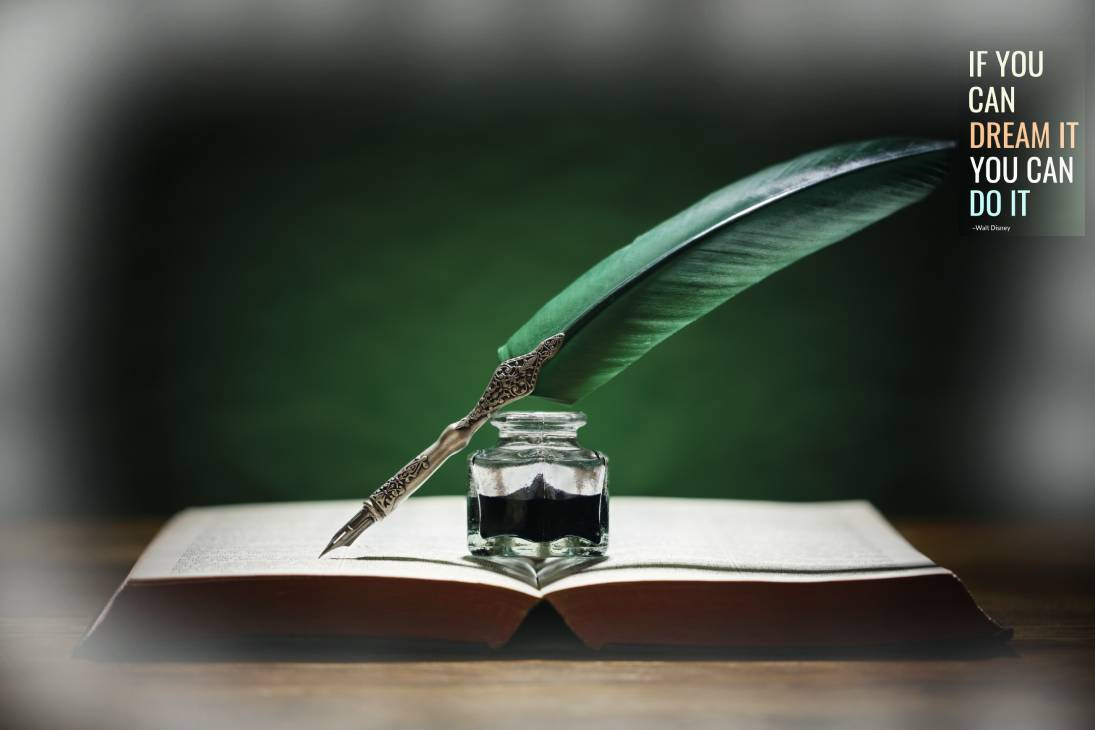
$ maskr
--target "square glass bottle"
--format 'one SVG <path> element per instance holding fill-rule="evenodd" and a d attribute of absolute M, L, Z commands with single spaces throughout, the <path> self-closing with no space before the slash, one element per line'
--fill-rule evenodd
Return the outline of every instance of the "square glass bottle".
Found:
<path fill-rule="evenodd" d="M 599 452 L 584 448 L 577 442 L 577 430 L 586 423 L 585 415 L 577 412 L 508 412 L 493 416 L 491 423 L 500 430 L 497 446 L 476 452 L 469 459 L 469 489 L 467 514 L 469 551 L 474 555 L 539 557 L 604 556 L 608 543 L 608 514 L 607 457 Z"/>

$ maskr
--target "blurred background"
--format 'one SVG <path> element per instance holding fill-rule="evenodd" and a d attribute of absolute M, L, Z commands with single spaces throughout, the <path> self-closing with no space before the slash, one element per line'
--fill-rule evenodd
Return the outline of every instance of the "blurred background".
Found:
<path fill-rule="evenodd" d="M 277 3 L 14 4 L 0 11 L 0 504 L 5 517 L 45 513 L 165 513 L 197 504 L 363 497 L 472 406 L 496 363 L 495 349 L 545 301 L 602 257 L 717 187 L 807 150 L 858 138 L 898 135 L 960 139 L 965 131 L 968 49 L 1045 48 L 1048 80 L 1029 104 L 1077 104 L 1083 125 L 1090 9 L 1085 2 L 982 3 L 650 3 Z M 674 337 L 578 406 L 590 417 L 581 440 L 611 456 L 613 493 L 794 500 L 866 498 L 891 514 L 1095 513 L 1095 250 L 1089 237 L 968 236 L 960 218 L 965 193 L 959 157 L 954 175 L 932 197 L 773 277 Z M 434 476 L 423 494 L 463 493 L 467 485 L 462 455 Z M 472 447 L 493 443 L 494 429 L 484 428 Z"/>

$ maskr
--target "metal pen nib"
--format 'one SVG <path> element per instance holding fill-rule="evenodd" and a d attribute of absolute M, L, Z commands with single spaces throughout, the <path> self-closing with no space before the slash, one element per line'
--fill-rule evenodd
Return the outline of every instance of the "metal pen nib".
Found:
<path fill-rule="evenodd" d="M 363 507 L 360 511 L 335 533 L 329 543 L 319 556 L 321 558 L 336 548 L 350 545 L 369 527 L 377 521 L 372 512 Z"/>
<path fill-rule="evenodd" d="M 565 336 L 560 333 L 547 338 L 529 353 L 508 359 L 497 366 L 484 392 L 472 410 L 463 418 L 445 428 L 436 441 L 407 464 L 370 495 L 365 501 L 361 510 L 334 535 L 319 557 L 339 547 L 350 545 L 369 527 L 387 516 L 404 500 L 414 492 L 451 456 L 466 447 L 475 433 L 487 420 L 495 410 L 532 393 L 538 378 L 541 367 L 557 353 L 562 345 Z"/>

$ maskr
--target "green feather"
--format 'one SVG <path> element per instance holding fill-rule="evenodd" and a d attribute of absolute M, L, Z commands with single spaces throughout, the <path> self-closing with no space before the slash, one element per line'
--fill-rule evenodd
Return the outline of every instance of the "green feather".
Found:
<path fill-rule="evenodd" d="M 755 283 L 814 252 L 840 240 L 928 195 L 948 169 L 953 142 L 909 139 L 881 139 L 836 146 L 810 153 L 761 171 L 717 191 L 609 255 L 550 300 L 499 349 L 500 360 L 526 353 L 547 337 L 561 332 L 567 336 L 560 352 L 544 366 L 534 394 L 571 404 L 604 384 L 665 339 Z"/>

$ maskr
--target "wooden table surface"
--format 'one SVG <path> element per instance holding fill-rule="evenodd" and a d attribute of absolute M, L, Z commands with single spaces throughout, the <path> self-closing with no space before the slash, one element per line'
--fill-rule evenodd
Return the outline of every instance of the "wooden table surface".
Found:
<path fill-rule="evenodd" d="M 0 727 L 181 728 L 372 727 L 519 728 L 639 728 L 777 725 L 884 728 L 1095 728 L 1095 526 L 1090 523 L 946 523 L 897 525 L 912 543 L 941 564 L 957 571 L 987 613 L 1016 630 L 1014 639 L 1005 651 L 932 650 L 901 654 L 774 655 L 722 653 L 598 653 L 585 649 L 558 627 L 556 617 L 543 612 L 505 649 L 495 652 L 414 654 L 292 653 L 240 654 L 217 660 L 91 661 L 72 657 L 71 650 L 158 527 L 158 520 L 109 523 L 59 522 L 6 524 L 0 536 Z"/>

